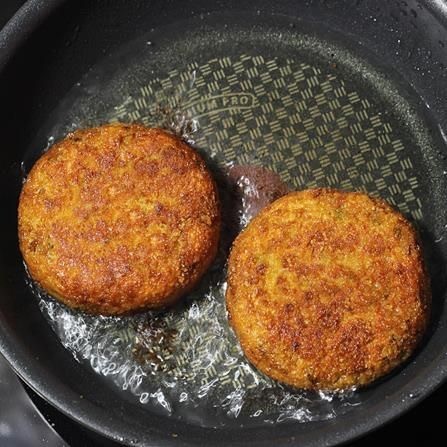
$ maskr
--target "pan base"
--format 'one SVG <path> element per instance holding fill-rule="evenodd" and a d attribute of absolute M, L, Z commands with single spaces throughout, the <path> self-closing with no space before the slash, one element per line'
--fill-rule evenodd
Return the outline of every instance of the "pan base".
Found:
<path fill-rule="evenodd" d="M 174 27 L 155 30 L 101 60 L 74 86 L 48 120 L 35 142 L 45 139 L 50 143 L 74 129 L 114 121 L 135 122 L 171 129 L 193 144 L 205 157 L 218 180 L 224 204 L 224 221 L 246 224 L 247 219 L 235 204 L 226 172 L 233 164 L 264 167 L 276 173 L 292 189 L 326 186 L 351 190 L 362 190 L 385 199 L 414 221 L 421 231 L 430 266 L 436 274 L 436 243 L 443 243 L 446 219 L 441 200 L 447 193 L 446 164 L 440 155 L 441 139 L 418 97 L 395 75 L 385 76 L 365 49 L 337 34 L 321 30 L 313 24 L 293 23 L 281 18 L 260 17 L 256 14 L 236 18 L 210 15 L 177 24 L 183 30 L 180 37 Z M 169 312 L 122 318 L 92 317 L 69 310 L 34 288 L 43 313 L 63 344 L 79 361 L 95 370 L 100 378 L 124 390 L 125 398 L 145 405 L 153 411 L 166 414 L 203 426 L 255 426 L 290 420 L 305 422 L 332 418 L 362 403 L 368 392 L 351 392 L 343 394 L 306 393 L 286 388 L 265 377 L 247 363 L 227 322 L 224 302 L 226 254 L 236 230 L 228 227 L 224 229 L 220 256 L 199 289 L 188 297 L 185 303 Z M 37 143 L 23 161 L 28 169 L 43 148 Z"/>

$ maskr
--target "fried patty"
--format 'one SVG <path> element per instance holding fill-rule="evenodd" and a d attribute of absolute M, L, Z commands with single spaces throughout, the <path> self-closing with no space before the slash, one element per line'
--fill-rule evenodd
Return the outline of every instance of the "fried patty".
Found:
<path fill-rule="evenodd" d="M 48 150 L 34 165 L 22 190 L 18 211 L 20 247 L 30 274 L 46 291 L 66 304 L 92 313 L 121 314 L 142 309 L 161 308 L 171 304 L 194 287 L 214 258 L 217 250 L 220 228 L 220 213 L 216 186 L 203 160 L 193 149 L 176 137 L 160 129 L 152 129 L 139 125 L 114 124 L 73 132 Z"/>
<path fill-rule="evenodd" d="M 336 390 L 365 385 L 386 374 L 410 356 L 420 340 L 429 319 L 430 286 L 416 232 L 405 218 L 383 201 L 362 194 L 323 189 L 315 189 L 288 194 L 264 209 L 237 238 L 231 250 L 226 300 L 230 321 L 250 362 L 268 376 L 295 387 L 306 389 Z"/>

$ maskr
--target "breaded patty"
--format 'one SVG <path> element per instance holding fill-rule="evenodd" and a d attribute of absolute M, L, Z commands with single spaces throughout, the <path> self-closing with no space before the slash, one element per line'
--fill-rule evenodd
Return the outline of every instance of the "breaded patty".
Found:
<path fill-rule="evenodd" d="M 420 340 L 428 322 L 430 302 L 430 286 L 416 232 L 404 217 L 384 202 L 361 193 L 351 193 L 334 190 L 318 189 L 287 194 L 264 209 L 237 238 L 231 251 L 226 299 L 230 321 L 250 362 L 268 376 L 298 388 L 332 390 L 365 385 L 385 374 L 409 357 Z"/>
<path fill-rule="evenodd" d="M 68 305 L 93 313 L 120 314 L 142 309 L 155 309 L 170 305 L 197 283 L 214 258 L 217 250 L 220 228 L 220 213 L 216 186 L 203 160 L 193 149 L 176 137 L 160 129 L 151 129 L 138 125 L 113 124 L 74 132 L 48 150 L 34 165 L 22 190 L 18 211 L 20 248 L 32 278 L 52 295 Z"/>

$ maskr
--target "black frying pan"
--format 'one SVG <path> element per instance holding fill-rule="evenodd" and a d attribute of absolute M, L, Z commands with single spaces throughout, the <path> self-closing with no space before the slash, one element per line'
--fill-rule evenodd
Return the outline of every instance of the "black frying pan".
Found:
<path fill-rule="evenodd" d="M 447 191 L 447 114 L 446 103 L 447 25 L 446 4 L 440 1 L 235 1 L 90 1 L 36 0 L 28 2 L 0 34 L 0 79 L 2 136 L 0 190 L 1 210 L 0 343 L 1 351 L 24 381 L 58 409 L 92 430 L 129 445 L 309 445 L 329 445 L 355 438 L 400 415 L 436 388 L 447 375 L 446 312 L 444 305 L 447 207 L 444 202 Z M 188 67 L 198 75 L 194 114 L 204 123 L 196 145 L 205 152 L 215 147 L 218 157 L 244 162 L 248 159 L 273 169 L 293 187 L 326 186 L 366 190 L 387 199 L 413 220 L 421 232 L 433 285 L 433 318 L 425 342 L 410 362 L 378 384 L 358 393 L 359 405 L 333 419 L 319 422 L 270 424 L 243 421 L 211 428 L 155 413 L 150 406 L 140 406 L 77 361 L 62 346 L 40 312 L 36 300 L 27 284 L 17 241 L 16 206 L 23 176 L 52 136 L 58 138 L 74 127 L 99 123 L 111 117 L 122 120 L 150 120 L 142 101 L 125 101 L 126 94 L 134 99 L 150 83 L 153 95 L 176 96 L 175 78 Z M 301 117 L 296 122 L 288 120 L 293 114 Z"/>

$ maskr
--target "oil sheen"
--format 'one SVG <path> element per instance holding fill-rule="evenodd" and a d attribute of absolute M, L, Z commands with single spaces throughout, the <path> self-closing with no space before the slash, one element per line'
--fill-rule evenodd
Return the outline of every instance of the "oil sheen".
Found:
<path fill-rule="evenodd" d="M 259 24 L 249 27 L 226 22 L 224 17 L 210 16 L 194 18 L 196 31 L 175 42 L 168 40 L 169 28 L 152 30 L 137 40 L 104 57 L 74 86 L 51 116 L 35 140 L 53 142 L 74 129 L 115 121 L 136 122 L 167 128 L 185 139 L 204 156 L 218 183 L 222 202 L 224 227 L 219 255 L 199 287 L 174 309 L 159 313 L 147 312 L 129 318 L 94 317 L 70 310 L 47 296 L 30 282 L 44 315 L 62 343 L 78 361 L 97 372 L 100 379 L 110 381 L 131 399 L 155 411 L 204 426 L 254 426 L 291 420 L 302 422 L 333 418 L 362 403 L 363 395 L 360 390 L 332 394 L 292 390 L 262 375 L 247 362 L 227 321 L 224 297 L 226 286 L 225 263 L 232 240 L 262 206 L 290 190 L 321 186 L 363 191 L 384 198 L 411 219 L 421 230 L 430 265 L 437 263 L 431 249 L 433 241 L 442 239 L 446 218 L 437 198 L 446 196 L 445 163 L 439 159 L 438 145 L 423 107 L 408 86 L 376 69 L 374 61 L 356 51 L 355 43 L 336 35 L 316 34 L 301 26 Z M 26 171 L 46 145 L 36 144 L 23 160 Z M 244 20 L 249 24 L 254 19 L 248 16 Z"/>

